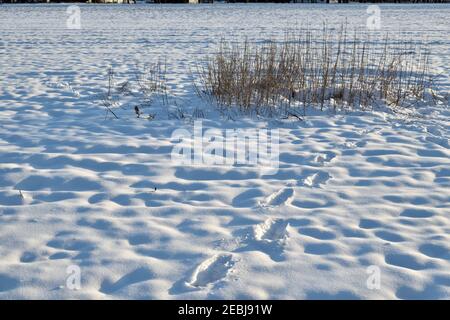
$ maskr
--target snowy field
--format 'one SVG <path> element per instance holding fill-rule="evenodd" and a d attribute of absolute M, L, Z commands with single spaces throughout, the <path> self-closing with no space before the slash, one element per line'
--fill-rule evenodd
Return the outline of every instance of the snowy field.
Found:
<path fill-rule="evenodd" d="M 381 299 L 450 298 L 450 129 L 448 101 L 420 109 L 421 117 L 404 117 L 386 113 L 319 114 L 306 117 L 304 121 L 266 121 L 242 118 L 237 121 L 224 119 L 195 95 L 190 72 L 204 55 L 216 48 L 221 38 L 260 41 L 283 37 L 285 29 L 303 25 L 320 28 L 325 21 L 330 27 L 347 21 L 351 29 L 366 30 L 367 5 L 222 5 L 81 5 L 81 29 L 67 29 L 67 4 L 50 5 L 0 5 L 0 299 L 50 299 L 77 298 L 96 299 L 305 299 Z M 265 176 L 257 166 L 179 165 L 171 160 L 173 130 L 182 128 L 192 131 L 192 114 L 200 108 L 204 114 L 203 128 L 279 128 L 279 167 L 277 173 Z M 105 109 L 94 99 L 106 91 L 108 67 L 113 66 L 118 80 L 131 77 L 137 65 L 160 59 L 167 61 L 171 97 L 187 116 L 185 120 L 169 119 L 164 107 L 154 104 L 155 120 L 149 121 L 122 110 L 120 119 L 105 118 Z M 433 72 L 442 97 L 450 91 L 450 5 L 381 5 L 381 33 L 403 34 L 412 39 L 425 38 L 431 43 Z M 81 285 L 74 290 L 72 279 L 80 271 Z"/>

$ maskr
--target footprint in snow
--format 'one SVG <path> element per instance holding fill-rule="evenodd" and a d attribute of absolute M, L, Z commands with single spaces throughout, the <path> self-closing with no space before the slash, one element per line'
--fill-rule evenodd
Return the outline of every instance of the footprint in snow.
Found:
<path fill-rule="evenodd" d="M 348 149 L 356 148 L 357 146 L 355 142 L 346 142 L 341 145 L 341 146 L 345 148 L 350 148 Z"/>
<path fill-rule="evenodd" d="M 288 227 L 289 225 L 287 221 L 282 219 L 277 219 L 269 218 L 261 223 L 254 226 L 251 231 L 239 242 L 244 244 L 233 252 L 259 251 L 268 255 L 272 260 L 277 262 L 285 260 L 284 253 L 284 247 L 288 238 Z"/>
<path fill-rule="evenodd" d="M 287 238 L 287 230 L 288 222 L 284 220 L 280 219 L 274 219 L 270 218 L 263 222 L 259 224 L 254 227 L 253 232 L 254 240 L 269 243 L 276 242 L 280 243 L 285 241 Z"/>
<path fill-rule="evenodd" d="M 230 272 L 235 263 L 231 254 L 218 254 L 206 260 L 196 267 L 192 275 L 186 284 L 191 287 L 205 287 L 209 285 L 225 278 Z"/>
<path fill-rule="evenodd" d="M 326 184 L 328 180 L 332 178 L 329 173 L 323 172 L 318 172 L 308 176 L 304 179 L 303 179 L 302 183 L 304 186 L 313 187 L 320 187 L 320 185 L 325 184 Z"/>
<path fill-rule="evenodd" d="M 373 128 L 371 129 L 364 129 L 356 131 L 359 135 L 364 136 L 368 134 L 380 134 L 382 130 L 381 128 Z"/>
<path fill-rule="evenodd" d="M 272 194 L 268 197 L 265 200 L 262 204 L 264 206 L 270 206 L 268 207 L 279 206 L 285 204 L 289 204 L 292 200 L 294 196 L 294 189 L 290 187 L 286 187 Z"/>
<path fill-rule="evenodd" d="M 364 147 L 367 143 L 367 141 L 357 141 L 359 142 L 351 141 L 347 141 L 341 144 L 337 144 L 336 147 L 341 148 L 348 149 L 352 149 Z"/>
<path fill-rule="evenodd" d="M 235 252 L 241 252 L 258 250 L 264 252 L 274 261 L 282 261 L 284 252 L 283 248 L 288 238 L 288 227 L 289 223 L 286 220 L 269 218 L 253 227 L 253 233 L 246 236 L 242 239 L 235 239 L 235 245 L 239 248 L 235 248 Z M 186 287 L 197 288 L 202 288 L 226 278 L 231 271 L 235 263 L 231 254 L 218 254 L 204 261 L 196 267 L 189 279 L 185 283 Z M 181 291 L 176 283 L 170 291 L 175 292 Z M 243 247 L 239 246 L 244 243 Z"/>
<path fill-rule="evenodd" d="M 319 154 L 314 157 L 313 162 L 321 166 L 323 166 L 328 163 L 332 161 L 336 156 L 334 153 L 330 152 L 326 152 L 326 153 Z"/>
<path fill-rule="evenodd" d="M 327 154 L 323 153 L 325 154 L 320 154 L 314 157 L 314 162 L 315 162 L 323 166 L 324 165 L 332 160 L 335 156 Z"/>

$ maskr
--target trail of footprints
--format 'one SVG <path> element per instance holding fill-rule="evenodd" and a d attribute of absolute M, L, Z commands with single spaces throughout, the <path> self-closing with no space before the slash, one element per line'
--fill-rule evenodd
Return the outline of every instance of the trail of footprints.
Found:
<path fill-rule="evenodd" d="M 270 217 L 260 223 L 243 230 L 243 234 L 232 239 L 233 246 L 223 246 L 221 252 L 210 257 L 197 265 L 184 281 L 185 286 L 193 290 L 201 290 L 209 288 L 220 282 L 225 280 L 232 274 L 238 261 L 236 255 L 241 252 L 256 251 L 264 253 L 274 261 L 279 262 L 284 260 L 285 248 L 290 238 L 291 224 L 298 226 L 293 220 Z M 427 259 L 427 257 L 445 260 L 449 260 L 449 246 L 442 241 L 435 240 L 431 243 L 422 243 L 418 249 L 422 255 L 405 253 L 395 247 L 389 248 L 384 253 L 384 258 L 387 265 L 412 270 L 420 270 L 432 268 L 438 262 Z M 299 226 L 298 232 L 305 237 L 304 250 L 305 254 L 322 255 L 335 253 L 336 249 L 331 241 L 339 236 L 333 230 L 312 225 L 308 222 Z M 56 234 L 54 238 L 47 243 L 48 248 L 63 250 L 48 257 L 50 259 L 58 259 L 71 258 L 66 254 L 70 252 L 80 256 L 94 249 L 94 243 L 82 239 L 80 235 L 67 231 Z M 124 276 L 115 282 L 106 282 L 102 284 L 101 293 L 112 294 L 124 287 L 137 282 L 144 281 L 152 276 L 148 270 L 138 270 Z M 380 236 L 380 232 L 385 231 L 386 226 L 374 220 L 361 217 L 358 227 L 362 232 L 361 237 L 366 237 L 372 234 L 383 240 L 391 242 L 403 241 L 384 236 Z M 25 251 L 20 258 L 21 263 L 32 263 L 43 259 L 50 252 Z M 423 215 L 416 215 L 413 219 L 424 219 Z M 321 242 L 311 242 L 306 239 L 311 238 Z M 344 237 L 351 237 L 354 235 L 347 235 L 343 232 Z"/>
<path fill-rule="evenodd" d="M 268 218 L 263 222 L 254 226 L 251 231 L 241 238 L 229 242 L 223 245 L 233 252 L 238 252 L 254 250 L 258 250 L 267 254 L 272 260 L 277 261 L 283 260 L 284 248 L 288 238 L 288 229 L 289 225 L 288 221 L 281 219 Z M 205 288 L 224 279 L 232 272 L 236 262 L 232 253 L 226 253 L 222 254 L 217 254 L 207 259 L 199 264 L 185 282 L 186 286 L 193 288 Z M 271 194 L 260 203 L 262 207 L 271 208 L 290 204 L 295 196 L 295 189 L 291 186 L 287 186 Z M 332 176 L 326 172 L 319 171 L 308 176 L 298 183 L 299 186 L 311 187 L 315 188 L 326 184 Z M 315 156 L 313 161 L 318 165 L 323 166 L 335 158 L 335 155 L 327 154 L 320 154 Z"/>
<path fill-rule="evenodd" d="M 279 206 L 281 205 L 290 203 L 294 197 L 295 192 L 293 188 L 291 187 L 286 187 L 272 194 L 263 201 L 262 205 L 266 207 L 272 207 Z"/>
<path fill-rule="evenodd" d="M 290 220 L 269 217 L 264 221 L 248 229 L 245 234 L 232 240 L 233 246 L 224 245 L 224 249 L 228 252 L 215 255 L 199 264 L 186 283 L 188 287 L 203 288 L 225 279 L 232 271 L 237 262 L 233 254 L 249 251 L 259 251 L 265 253 L 275 262 L 284 261 L 285 247 L 289 239 L 290 227 Z M 435 258 L 449 261 L 449 247 L 441 241 L 436 240 L 431 243 L 422 243 L 418 249 L 421 254 L 416 253 L 412 254 L 406 253 L 396 246 L 387 246 L 384 255 L 386 265 L 412 270 L 420 270 L 432 268 L 438 263 L 428 258 Z M 337 238 L 338 234 L 330 229 L 313 226 L 309 224 L 297 229 L 302 236 L 320 241 L 321 242 L 311 242 L 305 239 L 304 250 L 305 254 L 322 255 L 333 254 L 337 249 L 331 241 Z M 385 226 L 374 220 L 361 218 L 359 223 L 360 237 L 371 237 L 370 232 L 385 243 L 395 243 L 405 241 L 394 232 L 389 233 L 385 231 Z M 343 231 L 344 237 L 354 237 L 355 235 L 347 234 Z M 358 255 L 363 255 L 365 251 L 361 251 Z M 422 219 L 423 217 L 418 216 L 414 219 Z"/>
<path fill-rule="evenodd" d="M 238 236 L 228 242 L 232 245 L 223 246 L 224 252 L 216 254 L 198 264 L 185 280 L 185 285 L 192 289 L 204 289 L 214 285 L 224 280 L 232 274 L 237 263 L 236 254 L 240 252 L 251 251 L 259 251 L 264 253 L 276 262 L 283 261 L 285 248 L 289 238 L 289 220 L 273 218 L 267 218 L 266 220 L 250 228 L 243 236 Z M 337 235 L 330 230 L 308 226 L 298 228 L 301 235 L 323 241 L 323 243 L 304 243 L 305 254 L 325 254 L 334 252 L 334 247 L 325 241 L 335 239 Z M 387 264 L 403 268 L 418 270 L 432 267 L 431 263 L 419 260 L 414 256 L 394 251 L 385 253 L 385 260 Z M 295 197 L 295 189 L 291 184 L 269 195 L 262 202 L 263 207 L 272 208 L 290 204 Z M 78 251 L 90 251 L 89 244 L 71 239 L 65 239 L 63 235 L 59 235 L 55 239 L 49 242 L 48 246 L 53 248 Z M 327 171 L 318 171 L 307 176 L 298 182 L 298 186 L 303 187 L 318 188 L 326 184 L 332 177 Z M 448 259 L 446 247 L 438 244 L 420 246 L 420 252 L 427 256 Z M 375 235 L 381 239 L 391 242 L 400 242 L 404 240 L 397 237 L 395 233 L 389 233 L 384 230 L 375 230 Z M 422 218 L 428 217 L 430 213 L 423 211 L 417 212 L 409 208 L 400 215 L 405 217 Z M 22 263 L 31 263 L 39 259 L 39 255 L 31 251 L 24 252 L 20 259 Z M 328 154 L 321 154 L 314 157 L 314 163 L 323 166 L 336 157 Z M 361 219 L 359 227 L 363 230 L 380 228 L 382 226 L 374 225 L 370 219 Z M 117 285 L 109 289 L 104 285 L 103 292 L 108 293 L 114 292 L 122 286 Z"/>

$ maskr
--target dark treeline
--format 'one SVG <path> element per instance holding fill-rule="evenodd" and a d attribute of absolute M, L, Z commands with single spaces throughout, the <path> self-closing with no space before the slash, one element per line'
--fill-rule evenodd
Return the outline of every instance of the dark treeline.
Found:
<path fill-rule="evenodd" d="M 222 2 L 235 3 L 450 3 L 450 0 L 389 0 L 387 1 L 375 0 L 309 0 L 222 0 Z M 66 2 L 68 3 L 72 2 L 101 3 L 135 3 L 135 0 L 0 0 L 0 3 L 62 3 Z M 163 3 L 187 3 L 191 2 L 198 3 L 211 3 L 215 1 L 213 0 L 154 0 L 146 2 Z"/>

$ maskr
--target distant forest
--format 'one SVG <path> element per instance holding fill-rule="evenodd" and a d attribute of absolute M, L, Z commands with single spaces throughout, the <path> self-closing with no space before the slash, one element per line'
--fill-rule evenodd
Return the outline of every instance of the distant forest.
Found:
<path fill-rule="evenodd" d="M 211 0 L 146 0 L 148 1 L 140 0 L 0 0 L 0 3 L 66 3 L 74 2 L 99 3 L 134 3 L 138 2 L 157 3 L 208 3 L 217 2 L 240 3 L 315 3 L 388 3 L 450 3 L 450 0 L 413 0 L 409 1 L 405 0 L 390 0 L 386 1 L 374 0 L 303 0 L 215 0 L 217 1 Z"/>

